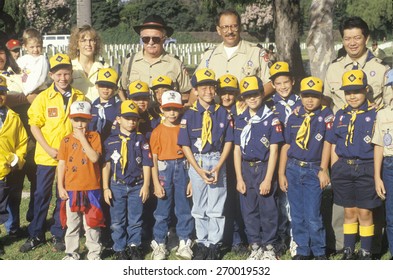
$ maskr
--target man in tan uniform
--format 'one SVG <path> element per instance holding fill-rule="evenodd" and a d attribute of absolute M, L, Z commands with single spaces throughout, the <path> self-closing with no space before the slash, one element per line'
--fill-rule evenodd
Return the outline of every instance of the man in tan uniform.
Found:
<path fill-rule="evenodd" d="M 196 70 L 203 68 L 210 68 L 215 72 L 217 77 L 220 77 L 226 74 L 232 74 L 240 81 L 245 77 L 255 75 L 263 80 L 265 96 L 273 92 L 270 79 L 268 63 L 264 56 L 265 50 L 256 45 L 244 40 L 240 38 L 241 26 L 240 15 L 234 10 L 223 10 L 217 15 L 216 26 L 217 33 L 222 37 L 223 42 L 206 50 Z"/>
<path fill-rule="evenodd" d="M 381 64 L 381 60 L 375 57 L 367 48 L 367 43 L 369 39 L 369 29 L 367 23 L 358 17 L 347 18 L 341 25 L 340 29 L 343 45 L 347 53 L 346 55 L 338 59 L 328 67 L 325 79 L 324 88 L 324 95 L 327 101 L 331 106 L 335 113 L 346 104 L 344 92 L 340 90 L 343 74 L 348 71 L 354 69 L 361 69 L 367 74 L 368 82 L 368 92 L 367 97 L 370 101 L 380 105 L 389 103 L 393 96 L 392 88 L 385 86 L 389 67 Z M 334 204 L 331 223 L 335 236 L 329 235 L 329 230 L 327 230 L 327 248 L 338 251 L 343 249 L 343 229 L 344 213 L 343 208 Z M 383 211 L 381 207 L 374 211 L 375 223 L 375 235 L 372 253 L 376 255 L 380 254 L 381 246 L 382 225 L 384 221 Z"/>
<path fill-rule="evenodd" d="M 134 26 L 134 30 L 139 34 L 143 43 L 143 49 L 135 54 L 131 54 L 124 63 L 120 80 L 120 89 L 121 93 L 125 98 L 125 93 L 131 81 L 140 80 L 147 83 L 151 88 L 153 79 L 161 75 L 165 75 L 174 81 L 174 90 L 182 93 L 183 101 L 187 101 L 189 93 L 192 87 L 190 83 L 190 78 L 184 65 L 179 59 L 165 51 L 164 46 L 165 39 L 173 34 L 173 28 L 168 27 L 160 15 L 149 15 L 144 21 L 142 25 Z"/>

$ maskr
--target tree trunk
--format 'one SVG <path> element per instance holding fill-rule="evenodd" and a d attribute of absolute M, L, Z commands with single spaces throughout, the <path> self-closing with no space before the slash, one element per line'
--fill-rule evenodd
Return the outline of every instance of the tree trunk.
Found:
<path fill-rule="evenodd" d="M 288 62 L 297 81 L 303 78 L 305 75 L 299 42 L 299 29 L 300 7 L 299 0 L 273 0 L 273 6 L 275 17 L 275 41 L 277 49 L 278 59 L 280 61 L 284 61 Z"/>
<path fill-rule="evenodd" d="M 77 0 L 77 26 L 80 27 L 86 24 L 90 25 L 92 24 L 91 17 L 91 0 Z"/>
<path fill-rule="evenodd" d="M 333 34 L 333 19 L 334 0 L 313 0 L 310 7 L 310 28 L 306 42 L 309 56 L 311 74 L 324 80 L 326 72 L 328 66 L 335 57 Z"/>

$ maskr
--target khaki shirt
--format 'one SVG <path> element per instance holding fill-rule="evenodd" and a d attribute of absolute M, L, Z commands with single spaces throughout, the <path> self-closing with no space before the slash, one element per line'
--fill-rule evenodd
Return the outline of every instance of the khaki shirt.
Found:
<path fill-rule="evenodd" d="M 256 45 L 242 39 L 239 43 L 238 48 L 230 58 L 228 58 L 224 48 L 223 42 L 215 47 L 210 48 L 204 53 L 201 61 L 196 70 L 203 68 L 211 68 L 215 73 L 217 78 L 221 77 L 222 75 L 229 74 L 236 76 L 239 81 L 245 77 L 255 75 L 261 78 L 264 84 L 270 82 L 269 77 L 270 77 L 269 72 L 268 61 L 265 60 L 264 55 L 264 50 Z"/>
<path fill-rule="evenodd" d="M 164 52 L 156 62 L 151 64 L 143 58 L 143 49 L 134 55 L 131 55 L 132 61 L 130 72 L 128 68 L 129 59 L 124 63 L 120 80 L 120 87 L 127 90 L 129 83 L 138 80 L 145 82 L 151 87 L 152 83 L 152 80 L 161 75 L 169 76 L 174 83 L 174 89 L 182 93 L 188 92 L 192 88 L 187 70 L 181 61 L 172 55 Z M 127 72 L 130 75 L 127 77 Z"/>
<path fill-rule="evenodd" d="M 368 100 L 374 102 L 378 105 L 385 104 L 389 104 L 393 96 L 393 92 L 391 87 L 385 87 L 386 81 L 387 79 L 386 74 L 390 67 L 381 64 L 379 59 L 374 57 L 368 60 L 369 50 L 357 61 L 358 65 L 358 69 L 362 70 L 366 73 L 369 86 L 369 92 L 367 96 Z M 331 98 L 333 103 L 332 108 L 335 113 L 346 104 L 344 92 L 340 88 L 342 85 L 342 77 L 344 73 L 352 69 L 354 61 L 347 55 L 346 56 L 329 65 L 326 75 L 324 85 L 324 95 Z"/>
<path fill-rule="evenodd" d="M 371 142 L 384 148 L 383 154 L 386 158 L 386 156 L 393 156 L 393 107 L 389 106 L 381 110 L 377 114 L 374 132 L 372 140 Z"/>

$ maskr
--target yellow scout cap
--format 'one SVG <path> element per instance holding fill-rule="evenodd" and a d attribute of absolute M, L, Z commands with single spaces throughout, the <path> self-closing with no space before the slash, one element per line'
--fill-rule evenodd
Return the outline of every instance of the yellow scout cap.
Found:
<path fill-rule="evenodd" d="M 263 83 L 261 79 L 259 77 L 255 76 L 250 76 L 243 78 L 240 82 L 240 93 L 242 97 L 249 95 L 251 95 L 257 93 L 264 93 Z"/>
<path fill-rule="evenodd" d="M 313 94 L 322 95 L 323 93 L 323 81 L 320 79 L 316 77 L 310 76 L 311 77 L 307 77 L 301 80 L 300 89 L 300 94 L 304 94 L 309 93 Z"/>
<path fill-rule="evenodd" d="M 137 80 L 129 84 L 129 98 L 132 99 L 140 97 L 149 97 L 150 95 L 148 84 L 140 80 Z"/>
<path fill-rule="evenodd" d="M 269 71 L 270 75 L 270 79 L 273 80 L 277 77 L 282 75 L 287 76 L 292 76 L 292 75 L 290 71 L 288 62 L 278 61 L 271 66 Z"/>
<path fill-rule="evenodd" d="M 204 69 L 200 69 L 195 72 L 191 79 L 191 83 L 194 88 L 200 85 L 207 84 L 212 84 L 216 85 L 217 83 L 215 76 L 215 74 L 213 70 L 206 68 L 202 68 Z"/>
<path fill-rule="evenodd" d="M 104 86 L 113 87 L 117 87 L 118 78 L 118 74 L 117 73 L 114 69 L 110 68 L 102 68 L 98 70 L 97 81 L 94 83 L 96 84 Z"/>
<path fill-rule="evenodd" d="M 4 91 L 8 91 L 7 85 L 7 81 L 5 77 L 0 75 L 0 90 Z"/>
<path fill-rule="evenodd" d="M 67 66 L 72 67 L 71 61 L 69 56 L 65 54 L 59 53 L 57 53 L 51 57 L 49 61 L 50 65 L 50 71 L 52 71 L 56 69 L 60 66 Z"/>
<path fill-rule="evenodd" d="M 351 70 L 349 71 L 344 73 L 342 77 L 342 87 L 339 89 L 346 91 L 356 90 L 366 88 L 368 83 L 366 74 L 361 70 Z"/>
<path fill-rule="evenodd" d="M 124 100 L 126 101 L 122 101 L 120 108 L 120 116 L 125 117 L 134 117 L 139 118 L 138 105 L 132 100 Z"/>
<path fill-rule="evenodd" d="M 151 89 L 154 90 L 160 87 L 171 89 L 173 89 L 173 84 L 172 79 L 166 76 L 162 75 L 161 75 L 157 77 L 152 81 L 152 84 Z"/>
<path fill-rule="evenodd" d="M 239 93 L 239 86 L 237 78 L 234 75 L 230 74 L 226 74 L 222 76 L 216 81 L 218 82 L 217 89 L 217 93 L 219 94 L 227 92 Z"/>

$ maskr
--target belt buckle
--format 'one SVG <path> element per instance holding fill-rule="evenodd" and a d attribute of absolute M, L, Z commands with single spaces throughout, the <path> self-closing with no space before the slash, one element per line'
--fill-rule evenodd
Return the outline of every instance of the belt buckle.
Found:
<path fill-rule="evenodd" d="M 348 165 L 354 165 L 355 164 L 355 160 L 351 159 L 347 159 L 346 161 Z"/>
<path fill-rule="evenodd" d="M 302 161 L 298 161 L 300 162 L 298 163 L 300 167 L 306 167 L 307 166 L 307 162 Z"/>
<path fill-rule="evenodd" d="M 255 162 L 249 162 L 249 166 L 252 167 L 255 165 Z"/>

